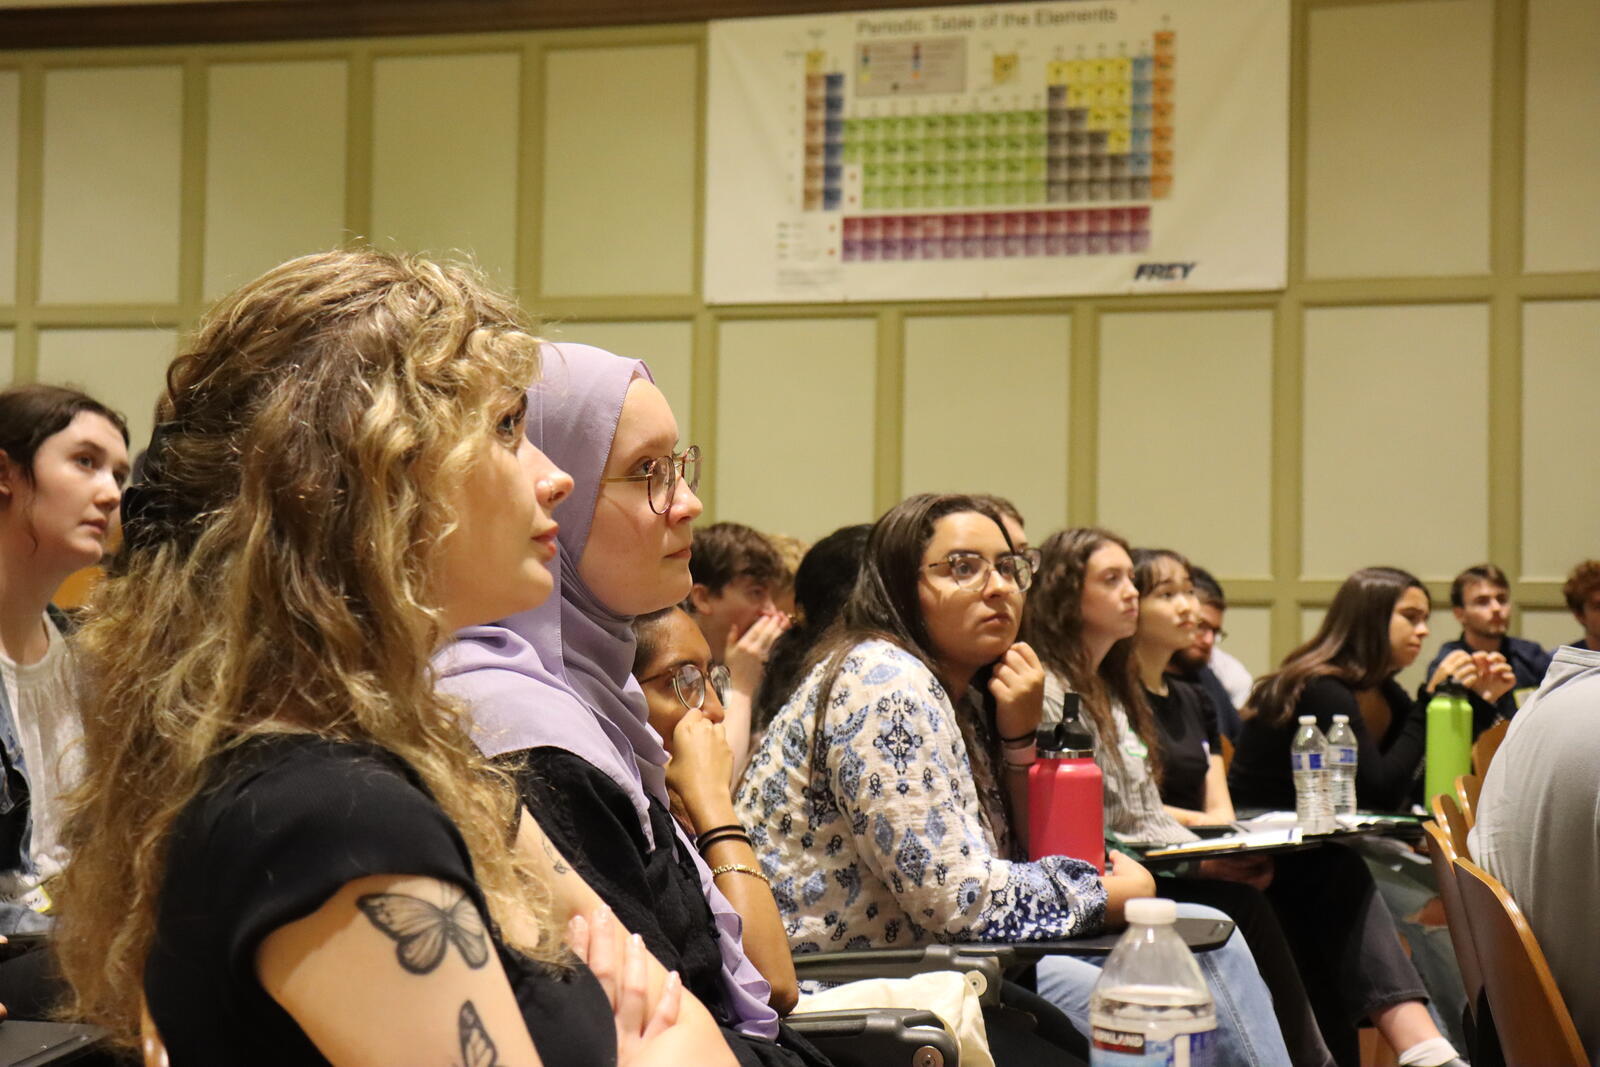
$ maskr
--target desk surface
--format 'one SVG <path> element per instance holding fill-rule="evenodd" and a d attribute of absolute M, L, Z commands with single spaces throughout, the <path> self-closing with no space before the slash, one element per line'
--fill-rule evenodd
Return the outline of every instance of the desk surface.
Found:
<path fill-rule="evenodd" d="M 1412 839 L 1418 835 L 1419 821 L 1415 816 L 1361 813 L 1354 817 L 1340 816 L 1341 826 L 1332 832 L 1308 835 L 1301 833 L 1291 813 L 1267 813 L 1223 827 L 1201 827 L 1201 840 L 1173 845 L 1126 843 L 1144 863 L 1158 865 L 1242 854 L 1294 851 L 1364 836 L 1394 836 Z"/>
<path fill-rule="evenodd" d="M 43 1067 L 47 1065 L 66 1065 L 79 1060 L 104 1044 L 106 1036 L 105 1030 L 92 1025 L 21 1020 L 0 1021 L 0 1067 Z"/>

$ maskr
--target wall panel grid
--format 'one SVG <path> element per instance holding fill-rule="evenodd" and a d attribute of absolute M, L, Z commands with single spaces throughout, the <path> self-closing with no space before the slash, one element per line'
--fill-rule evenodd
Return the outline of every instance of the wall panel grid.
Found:
<path fill-rule="evenodd" d="M 912 490 L 981 487 L 1016 496 L 1036 541 L 1061 524 L 1111 523 L 1136 542 L 1164 541 L 1212 565 L 1238 606 L 1238 651 L 1259 671 L 1290 649 L 1351 566 L 1383 560 L 1419 569 L 1441 603 L 1452 571 L 1487 556 L 1505 567 L 1540 634 L 1561 630 L 1560 577 L 1576 555 L 1599 555 L 1600 497 L 1561 478 L 1562 460 L 1588 455 L 1583 404 L 1600 360 L 1600 265 L 1592 184 L 1597 138 L 1581 104 L 1600 80 L 1600 53 L 1576 46 L 1596 18 L 1590 0 L 1292 0 L 1289 285 L 1282 293 L 720 308 L 702 301 L 704 26 L 45 52 L 0 51 L 0 383 L 72 375 L 147 424 L 162 361 L 211 299 L 280 258 L 354 240 L 466 253 L 549 325 L 551 337 L 609 345 L 650 360 L 689 440 L 707 448 L 706 518 L 747 519 L 813 538 L 837 522 L 866 520 Z"/>

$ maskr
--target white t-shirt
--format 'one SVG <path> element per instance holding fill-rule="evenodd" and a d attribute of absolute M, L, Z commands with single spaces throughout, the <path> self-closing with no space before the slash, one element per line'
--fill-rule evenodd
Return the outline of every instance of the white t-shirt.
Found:
<path fill-rule="evenodd" d="M 46 616 L 44 620 L 50 641 L 45 655 L 33 664 L 19 665 L 0 653 L 0 671 L 5 687 L 6 705 L 11 711 L 11 727 L 20 747 L 28 781 L 31 810 L 31 855 L 36 871 L 30 875 L 15 871 L 0 872 L 0 899 L 17 900 L 28 897 L 37 885 L 59 874 L 68 856 L 61 840 L 64 811 L 59 798 L 80 782 L 82 770 L 82 731 L 72 651 L 53 621 Z"/>
<path fill-rule="evenodd" d="M 1220 647 L 1214 647 L 1211 654 L 1208 665 L 1221 683 L 1236 709 L 1242 709 L 1247 701 L 1253 684 L 1253 679 L 1249 671 L 1240 660 Z"/>
<path fill-rule="evenodd" d="M 1501 881 L 1523 911 L 1544 953 L 1592 1064 L 1600 1065 L 1600 982 L 1596 981 L 1594 949 L 1600 942 L 1600 806 L 1595 799 L 1600 764 L 1600 652 L 1562 646 L 1557 650 L 1540 689 L 1516 715 L 1486 774 L 1468 843 L 1479 864 Z"/>

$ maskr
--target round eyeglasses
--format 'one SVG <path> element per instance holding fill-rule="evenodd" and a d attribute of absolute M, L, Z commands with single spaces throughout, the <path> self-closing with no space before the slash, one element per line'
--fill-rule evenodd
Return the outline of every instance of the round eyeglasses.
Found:
<path fill-rule="evenodd" d="M 1003 553 L 992 561 L 975 552 L 956 552 L 939 561 L 927 565 L 928 570 L 944 570 L 956 586 L 963 588 L 984 588 L 992 571 L 997 571 L 1020 591 L 1025 592 L 1031 587 L 1034 572 L 1032 564 L 1026 555 L 1019 553 Z"/>
<path fill-rule="evenodd" d="M 649 504 L 654 514 L 665 515 L 670 510 L 680 476 L 692 493 L 699 487 L 702 455 L 698 446 L 692 445 L 684 451 L 655 458 L 645 462 L 641 473 L 604 478 L 601 483 L 624 482 L 647 482 Z"/>
<path fill-rule="evenodd" d="M 708 674 L 692 663 L 683 663 L 669 671 L 638 680 L 642 685 L 666 676 L 670 677 L 673 691 L 687 710 L 699 710 L 704 706 L 708 681 L 719 702 L 725 702 L 731 682 L 731 674 L 726 666 L 717 664 L 710 667 Z"/>

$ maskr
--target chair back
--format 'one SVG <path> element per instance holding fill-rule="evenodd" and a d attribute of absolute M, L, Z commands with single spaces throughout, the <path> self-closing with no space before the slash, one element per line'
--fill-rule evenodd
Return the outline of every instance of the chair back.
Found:
<path fill-rule="evenodd" d="M 1466 991 L 1468 1008 L 1475 1014 L 1483 983 L 1482 971 L 1471 930 L 1460 895 L 1454 865 L 1458 855 L 1448 834 L 1439 822 L 1423 822 L 1423 828 L 1433 869 L 1447 920 L 1448 929 Z"/>
<path fill-rule="evenodd" d="M 1457 857 L 1470 860 L 1472 858 L 1467 836 L 1470 828 L 1467 824 L 1454 797 L 1443 793 L 1434 796 L 1430 804 L 1430 808 L 1436 822 L 1447 830 Z"/>
<path fill-rule="evenodd" d="M 1472 768 L 1474 773 L 1481 778 L 1486 775 L 1489 764 L 1503 741 L 1510 724 L 1510 720 L 1500 720 L 1486 730 L 1472 743 Z"/>
<path fill-rule="evenodd" d="M 1456 796 L 1466 827 L 1470 830 L 1475 824 L 1475 814 L 1482 787 L 1483 780 L 1481 774 L 1469 774 L 1456 777 L 1454 785 Z"/>
<path fill-rule="evenodd" d="M 1494 1017 L 1501 1049 L 1508 1064 L 1538 1064 L 1544 1067 L 1586 1067 L 1590 1063 L 1538 941 L 1519 908 L 1499 881 L 1469 860 L 1459 858 L 1454 862 L 1458 890 L 1476 947 L 1489 1007 Z"/>
<path fill-rule="evenodd" d="M 1221 757 L 1223 762 L 1225 774 L 1230 769 L 1235 750 L 1234 742 L 1225 734 L 1219 734 L 1219 738 L 1221 743 Z"/>

